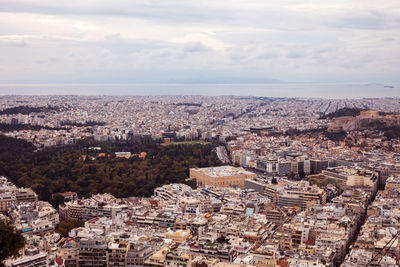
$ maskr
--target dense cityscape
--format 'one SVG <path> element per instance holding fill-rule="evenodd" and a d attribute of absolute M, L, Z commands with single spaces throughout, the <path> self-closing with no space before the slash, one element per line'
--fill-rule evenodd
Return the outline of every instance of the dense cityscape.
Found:
<path fill-rule="evenodd" d="M 381 267 L 400 267 L 400 1 L 287 0 L 281 1 L 247 0 L 149 0 L 0 0 L 0 267 Z"/>
<path fill-rule="evenodd" d="M 392 267 L 400 265 L 400 98 L 323 99 L 317 98 L 289 98 L 222 96 L 215 97 L 201 96 L 74 96 L 70 95 L 24 96 L 0 96 L 0 230 L 9 232 L 1 235 L 1 255 L 4 266 L 221 266 L 305 266 L 355 267 L 369 266 Z"/>

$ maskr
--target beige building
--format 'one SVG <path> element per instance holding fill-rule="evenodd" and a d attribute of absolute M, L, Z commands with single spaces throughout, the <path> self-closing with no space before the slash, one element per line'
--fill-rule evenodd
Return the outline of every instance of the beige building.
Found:
<path fill-rule="evenodd" d="M 143 266 L 156 267 L 161 266 L 165 266 L 166 256 L 169 251 L 169 247 L 167 246 L 163 246 L 163 247 L 154 253 L 145 261 Z"/>
<path fill-rule="evenodd" d="M 113 267 L 124 266 L 125 264 L 125 260 L 128 249 L 129 251 L 128 244 L 124 241 L 122 242 L 116 243 L 110 242 L 108 245 L 108 254 L 107 252 L 108 258 L 108 265 L 109 267 Z"/>
<path fill-rule="evenodd" d="M 48 261 L 48 253 L 46 252 L 40 252 L 36 249 L 37 250 L 31 250 L 29 254 L 30 255 L 24 255 L 15 259 L 11 258 L 7 259 L 5 262 L 5 266 L 8 267 L 31 267 L 29 266 L 42 267 L 49 266 Z M 26 250 L 25 253 L 27 252 Z"/>
<path fill-rule="evenodd" d="M 346 186 L 363 187 L 377 187 L 377 177 L 372 177 L 369 175 L 366 176 L 362 175 L 357 174 L 353 175 L 349 175 L 347 178 Z"/>
<path fill-rule="evenodd" d="M 59 248 L 56 253 L 57 253 L 57 258 L 64 260 L 64 263 L 65 267 L 77 267 L 78 265 L 78 259 L 79 255 L 78 250 L 78 244 L 76 240 L 72 239 L 68 239 L 62 238 L 58 243 Z"/>
<path fill-rule="evenodd" d="M 323 170 L 321 173 L 327 177 L 335 179 L 340 181 L 344 186 L 349 187 L 361 187 L 367 189 L 372 192 L 376 192 L 379 184 L 378 173 L 373 171 L 357 167 L 355 168 L 351 168 L 340 166 L 341 167 L 328 168 L 327 170 Z"/>
<path fill-rule="evenodd" d="M 400 188 L 400 178 L 391 176 L 392 177 L 390 177 L 386 180 L 386 184 L 385 188 L 389 189 L 394 188 Z"/>
<path fill-rule="evenodd" d="M 190 168 L 190 179 L 196 179 L 198 185 L 209 185 L 219 187 L 225 187 L 229 186 L 238 187 L 244 187 L 244 181 L 247 179 L 255 178 L 256 174 L 245 170 L 241 168 L 237 168 L 230 166 L 219 166 L 221 167 L 198 168 Z"/>
<path fill-rule="evenodd" d="M 186 253 L 182 253 L 181 251 L 171 250 L 166 256 L 166 265 L 164 266 L 178 266 L 187 267 L 192 266 L 191 259 L 192 261 L 192 256 Z"/>
<path fill-rule="evenodd" d="M 22 188 L 18 188 L 13 185 L 9 186 L 10 185 L 6 185 L 2 188 L 0 188 L 0 207 L 0 212 L 6 212 L 10 210 L 11 210 L 12 206 L 16 205 L 23 202 L 33 202 L 37 201 L 37 195 L 30 189 Z M 2 176 L 0 182 L 0 187 L 2 182 L 4 184 L 7 183 L 7 179 L 3 177 Z"/>
<path fill-rule="evenodd" d="M 185 242 L 191 237 L 190 230 L 179 230 L 175 232 L 169 232 L 166 234 L 166 238 L 171 239 L 173 242 L 181 244 Z"/>
<path fill-rule="evenodd" d="M 6 212 L 10 210 L 12 206 L 17 204 L 17 200 L 15 194 L 13 194 L 9 192 L 5 192 L 5 193 L 0 194 L 0 212 Z"/>

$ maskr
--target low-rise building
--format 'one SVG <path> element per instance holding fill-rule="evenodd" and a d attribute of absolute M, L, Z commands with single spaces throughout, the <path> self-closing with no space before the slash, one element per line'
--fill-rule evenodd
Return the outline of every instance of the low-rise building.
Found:
<path fill-rule="evenodd" d="M 196 179 L 198 185 L 207 185 L 219 187 L 233 186 L 234 187 L 244 187 L 244 181 L 247 179 L 256 177 L 256 174 L 245 170 L 240 168 L 236 168 L 231 166 L 220 166 L 222 167 L 199 168 L 190 168 L 190 179 Z"/>

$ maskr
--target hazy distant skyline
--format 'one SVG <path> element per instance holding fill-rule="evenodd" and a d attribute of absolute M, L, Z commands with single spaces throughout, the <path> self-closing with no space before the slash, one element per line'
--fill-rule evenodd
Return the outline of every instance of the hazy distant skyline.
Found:
<path fill-rule="evenodd" d="M 318 1 L 230 1 L 188 1 L 166 0 L 162 1 L 94 0 L 34 0 L 2 0 L 0 8 L 0 84 L 49 83 L 86 83 L 91 84 L 138 83 L 264 83 L 280 81 L 293 82 L 335 82 L 358 83 L 371 82 L 396 84 L 400 82 L 400 0 L 376 1 L 346 0 Z"/>
<path fill-rule="evenodd" d="M 382 98 L 389 97 L 400 98 L 400 92 L 399 87 L 389 87 L 382 84 L 346 84 L 330 83 L 326 84 L 316 83 L 282 83 L 260 84 L 167 84 L 52 84 L 18 85 L 0 85 L 0 97 L 3 95 L 93 95 L 126 96 L 149 96 L 172 95 L 233 96 L 250 96 L 273 97 L 285 97 L 339 99 Z"/>

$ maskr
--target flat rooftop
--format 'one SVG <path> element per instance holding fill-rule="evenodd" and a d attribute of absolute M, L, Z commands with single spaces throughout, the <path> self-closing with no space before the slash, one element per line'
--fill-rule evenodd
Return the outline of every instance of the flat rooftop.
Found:
<path fill-rule="evenodd" d="M 237 168 L 232 166 L 219 166 L 221 167 L 217 167 L 197 168 L 193 168 L 193 170 L 200 172 L 202 172 L 207 175 L 213 177 L 220 177 L 236 175 L 240 175 L 244 174 L 246 175 L 250 175 L 254 174 L 254 173 L 247 171 L 241 168 Z"/>

